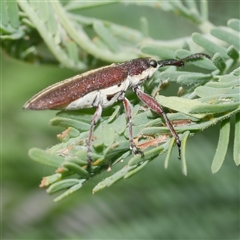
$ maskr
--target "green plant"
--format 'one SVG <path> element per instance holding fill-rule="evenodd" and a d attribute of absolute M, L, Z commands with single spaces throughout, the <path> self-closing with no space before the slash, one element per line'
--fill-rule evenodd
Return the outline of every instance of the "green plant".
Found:
<path fill-rule="evenodd" d="M 198 26 L 202 33 L 193 33 L 192 37 L 171 41 L 159 41 L 151 39 L 148 35 L 147 20 L 142 18 L 142 32 L 106 21 L 82 16 L 73 13 L 77 8 L 90 7 L 96 7 L 101 3 L 70 3 L 63 6 L 57 1 L 40 4 L 33 2 L 26 2 L 19 1 L 9 3 L 4 1 L 5 13 L 2 18 L 1 29 L 4 49 L 10 54 L 23 60 L 46 63 L 51 62 L 59 62 L 66 67 L 83 71 L 97 66 L 103 62 L 118 62 L 145 55 L 153 55 L 163 59 L 176 57 L 183 58 L 195 52 L 205 51 L 213 55 L 212 62 L 207 59 L 191 63 L 203 69 L 203 74 L 199 69 L 192 71 L 177 71 L 173 67 L 155 75 L 152 82 L 145 84 L 145 89 L 150 93 L 167 109 L 171 109 L 176 112 L 168 114 L 170 120 L 176 123 L 176 129 L 182 140 L 182 147 L 183 157 L 181 162 L 183 173 L 187 175 L 186 153 L 186 142 L 189 137 L 220 122 L 219 142 L 212 165 L 212 173 L 218 172 L 224 160 L 230 137 L 230 118 L 235 115 L 235 133 L 233 154 L 236 165 L 240 165 L 239 148 L 240 143 L 239 84 L 240 70 L 238 66 L 239 60 L 239 29 L 240 21 L 235 18 L 228 21 L 228 27 L 222 28 L 214 27 L 208 20 L 207 3 L 202 0 L 199 12 L 195 2 L 187 2 L 185 6 L 179 2 L 160 2 L 162 10 L 175 12 L 193 22 Z M 51 125 L 60 126 L 68 129 L 58 137 L 62 142 L 46 151 L 34 148 L 29 151 L 30 157 L 35 160 L 58 169 L 56 174 L 44 178 L 41 186 L 49 186 L 47 191 L 51 193 L 68 188 L 68 190 L 54 200 L 57 201 L 82 187 L 85 181 L 124 159 L 126 166 L 101 182 L 92 191 L 97 192 L 123 178 L 127 178 L 138 172 L 149 162 L 158 158 L 160 153 L 168 152 L 164 161 L 167 168 L 174 142 L 169 136 L 169 132 L 159 117 L 146 110 L 140 112 L 141 104 L 130 94 L 130 98 L 134 104 L 134 135 L 137 140 L 141 140 L 138 147 L 143 148 L 148 147 L 143 158 L 131 155 L 127 138 L 125 116 L 119 105 L 105 111 L 100 124 L 96 128 L 94 132 L 94 161 L 91 174 L 86 169 L 86 151 L 85 140 L 92 115 L 92 110 L 84 110 L 80 112 L 61 112 L 51 121 Z M 166 97 L 158 95 L 160 84 L 167 80 L 184 86 L 185 90 L 181 97 Z M 156 7 L 155 3 L 142 2 L 141 4 Z M 103 138 L 104 134 L 108 137 Z M 20 12 L 18 6 L 22 9 Z"/>

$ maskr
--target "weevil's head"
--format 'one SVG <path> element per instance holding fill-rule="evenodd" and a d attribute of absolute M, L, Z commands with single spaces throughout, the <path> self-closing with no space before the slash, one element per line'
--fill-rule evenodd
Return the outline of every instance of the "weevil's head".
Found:
<path fill-rule="evenodd" d="M 132 76 L 137 76 L 142 75 L 144 72 L 148 74 L 144 74 L 145 76 L 148 75 L 149 75 L 150 78 L 156 70 L 157 72 L 158 66 L 158 62 L 155 60 L 151 58 L 145 57 L 147 58 L 139 58 L 131 60 L 127 62 L 128 70 L 129 75 Z"/>
<path fill-rule="evenodd" d="M 128 72 L 128 78 L 130 81 L 130 85 L 133 86 L 141 84 L 144 81 L 152 77 L 153 74 L 157 71 L 160 66 L 157 61 L 151 58 L 145 57 L 147 58 L 140 58 L 131 60 L 127 62 Z"/>
<path fill-rule="evenodd" d="M 140 84 L 144 81 L 150 78 L 158 69 L 162 67 L 169 66 L 183 67 L 185 62 L 193 61 L 198 60 L 205 58 L 211 59 L 211 57 L 206 54 L 202 53 L 197 53 L 182 59 L 171 59 L 161 60 L 157 61 L 151 58 L 142 58 L 134 59 L 126 63 L 128 68 L 128 74 L 131 86 L 139 85 Z"/>

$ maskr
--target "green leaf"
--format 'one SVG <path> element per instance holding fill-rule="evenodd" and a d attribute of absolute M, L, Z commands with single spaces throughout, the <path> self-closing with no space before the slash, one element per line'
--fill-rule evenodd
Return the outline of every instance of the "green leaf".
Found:
<path fill-rule="evenodd" d="M 62 179 L 62 174 L 58 173 L 52 175 L 51 176 L 45 177 L 44 177 L 40 185 L 41 188 L 46 187 Z"/>
<path fill-rule="evenodd" d="M 113 123 L 113 127 L 115 131 L 119 134 L 125 133 L 124 132 L 126 129 L 126 125 L 121 123 L 126 123 L 126 118 L 124 114 L 121 114 Z"/>
<path fill-rule="evenodd" d="M 63 189 L 71 187 L 79 183 L 79 180 L 75 179 L 67 179 L 65 180 L 61 180 L 51 185 L 47 190 L 48 193 L 51 194 L 55 192 L 59 191 Z"/>
<path fill-rule="evenodd" d="M 42 20 L 38 14 L 37 15 L 38 10 L 33 7 L 29 2 L 23 1 L 18 0 L 18 3 L 23 10 L 27 15 L 38 31 L 46 44 L 56 58 L 60 62 L 67 67 L 73 69 L 83 70 L 86 69 L 86 65 L 81 62 L 79 62 L 76 64 L 73 60 L 69 58 L 65 50 L 60 44 L 55 41 L 54 37 L 49 31 L 43 19 Z"/>
<path fill-rule="evenodd" d="M 68 158 L 67 161 L 73 163 L 74 163 L 80 166 L 85 166 L 87 165 L 87 161 L 82 159 L 88 159 L 87 158 L 87 152 L 82 150 L 81 150 L 77 152 L 76 155 L 76 156 Z M 78 157 L 83 156 L 81 160 L 81 158 Z"/>
<path fill-rule="evenodd" d="M 164 144 L 147 151 L 144 152 L 144 156 L 142 157 L 141 155 L 137 155 L 131 158 L 128 163 L 128 166 L 132 166 L 136 165 L 141 164 L 146 161 L 151 160 L 158 156 L 165 151 L 166 151 L 168 144 Z"/>
<path fill-rule="evenodd" d="M 71 41 L 67 42 L 66 41 L 65 45 L 67 49 L 67 51 L 69 58 L 73 59 L 73 60 L 76 64 L 79 60 L 78 53 L 78 49 L 76 43 L 75 43 Z"/>
<path fill-rule="evenodd" d="M 168 167 L 170 158 L 172 151 L 175 141 L 174 137 L 173 139 L 172 137 L 171 140 L 169 144 L 169 146 L 166 157 L 164 162 L 164 166 L 166 170 Z"/>
<path fill-rule="evenodd" d="M 81 167 L 75 163 L 71 162 L 64 162 L 63 164 L 63 168 L 64 167 L 70 170 L 71 171 L 72 171 L 82 177 L 86 177 L 85 178 L 89 176 L 89 174 L 87 170 L 86 170 L 82 167 Z"/>
<path fill-rule="evenodd" d="M 218 94 L 222 94 L 223 92 L 225 93 L 229 92 L 229 94 L 234 94 L 235 88 L 235 87 L 239 88 L 237 86 L 239 83 L 239 79 L 236 79 L 236 76 L 226 75 L 225 74 L 226 78 L 222 77 L 220 77 L 218 82 L 208 82 L 205 86 L 201 86 L 197 87 L 195 91 L 198 95 L 199 96 L 206 96 L 203 91 L 205 90 L 204 88 L 210 88 L 209 90 L 217 91 L 215 92 Z M 198 90 L 203 90 L 200 88 L 203 88 L 204 90 L 202 91 L 203 93 L 203 95 L 198 94 Z M 218 92 L 219 90 L 217 89 L 222 89 L 222 91 Z M 233 89 L 233 91 L 230 90 Z"/>
<path fill-rule="evenodd" d="M 233 83 L 233 87 L 238 86 L 238 85 L 240 82 L 240 80 L 238 76 L 237 77 L 237 73 L 236 75 L 233 73 L 237 72 L 239 68 L 237 68 L 230 74 L 229 74 L 217 76 L 219 78 L 219 82 L 222 83 L 227 83 L 231 82 Z"/>
<path fill-rule="evenodd" d="M 8 16 L 7 3 L 10 3 L 6 1 L 2 1 L 4 2 L 1 2 L 1 9 L 2 7 L 1 12 L 1 16 L 0 20 L 1 26 L 1 30 L 2 28 L 4 27 L 2 26 L 7 27 L 9 20 Z"/>
<path fill-rule="evenodd" d="M 181 84 L 187 85 L 194 84 L 202 84 L 209 81 L 212 77 L 210 74 L 191 73 L 187 74 L 189 75 L 184 75 L 184 74 L 180 76 L 179 77 L 177 80 L 178 83 Z"/>
<path fill-rule="evenodd" d="M 19 10 L 17 4 L 17 2 L 13 0 L 14 1 L 2 1 L 1 4 L 1 9 L 0 28 L 1 32 L 0 37 L 0 39 L 7 40 L 17 40 L 22 38 L 26 35 L 25 34 L 21 25 L 20 27 L 19 12 Z M 4 47 L 5 45 L 8 46 L 7 42 L 5 42 L 0 46 Z"/>
<path fill-rule="evenodd" d="M 108 146 L 104 151 L 105 158 L 106 160 L 109 159 L 117 157 L 115 156 L 123 152 L 127 152 L 125 151 L 129 150 L 129 141 L 127 140 L 122 140 L 120 141 L 121 140 L 117 141 L 117 142 L 113 144 Z"/>
<path fill-rule="evenodd" d="M 34 5 L 36 10 L 37 8 L 39 16 L 44 22 L 47 22 L 49 19 L 50 15 L 54 15 L 52 14 L 53 10 L 49 2 L 37 2 L 31 1 L 30 3 L 34 8 Z"/>
<path fill-rule="evenodd" d="M 230 132 L 230 120 L 228 119 L 226 119 L 221 122 L 220 133 L 219 137 L 218 144 L 211 168 L 213 174 L 214 173 L 218 172 L 224 162 L 228 147 Z"/>
<path fill-rule="evenodd" d="M 165 71 L 160 74 L 159 79 L 161 81 L 166 81 L 176 82 L 180 84 L 190 85 L 192 84 L 196 85 L 197 84 L 204 83 L 210 80 L 213 77 L 209 74 L 198 73 L 192 72 L 185 72 L 183 71 L 179 72 Z"/>
<path fill-rule="evenodd" d="M 93 26 L 93 27 L 95 31 L 101 39 L 102 39 L 112 52 L 119 52 L 119 44 L 114 37 L 111 32 L 102 22 L 98 21 L 94 21 Z"/>
<path fill-rule="evenodd" d="M 140 20 L 140 27 L 142 34 L 143 32 L 144 37 L 149 37 L 149 25 L 148 21 L 146 17 L 141 17 Z"/>
<path fill-rule="evenodd" d="M 129 170 L 128 173 L 125 174 L 124 177 L 126 179 L 131 177 L 141 170 L 147 165 L 148 161 L 145 161 L 145 162 L 141 164 L 134 169 L 133 170 Z"/>
<path fill-rule="evenodd" d="M 223 72 L 226 68 L 226 64 L 224 60 L 220 54 L 218 53 L 217 53 L 213 56 L 212 60 L 214 64 L 220 71 L 221 72 Z"/>
<path fill-rule="evenodd" d="M 232 58 L 233 60 L 237 61 L 239 58 L 239 54 L 235 47 L 234 46 L 230 46 L 227 50 L 227 52 L 228 56 Z"/>
<path fill-rule="evenodd" d="M 194 7 L 194 9 L 195 11 L 191 11 L 192 9 L 190 10 L 185 7 L 181 2 L 182 1 L 172 1 L 170 2 L 173 7 L 173 10 L 179 14 L 188 18 L 197 23 L 201 23 L 202 20 L 200 16 L 196 10 L 195 9 Z"/>
<path fill-rule="evenodd" d="M 188 138 L 190 134 L 190 131 L 187 131 L 183 133 L 181 140 L 182 144 L 181 149 L 182 153 L 181 156 L 182 154 L 181 163 L 182 167 L 182 171 L 185 176 L 187 176 L 187 171 L 186 156 L 186 143 Z"/>
<path fill-rule="evenodd" d="M 80 131 L 88 131 L 90 127 L 90 124 L 76 120 L 71 119 L 69 118 L 58 117 L 51 119 L 50 124 L 54 126 L 71 127 L 72 127 L 79 130 Z"/>
<path fill-rule="evenodd" d="M 117 0 L 113 0 L 109 2 L 97 1 L 92 2 L 84 1 L 82 2 L 78 1 L 70 1 L 65 4 L 68 4 L 64 7 L 69 11 L 72 11 L 80 9 L 88 9 L 88 8 L 90 9 L 94 7 L 100 6 L 113 4 L 119 1 Z"/>
<path fill-rule="evenodd" d="M 110 186 L 115 183 L 121 179 L 131 170 L 136 168 L 136 166 L 126 166 L 120 170 L 109 177 L 105 179 L 99 183 L 94 187 L 92 191 L 93 193 L 93 194 L 105 188 Z"/>
<path fill-rule="evenodd" d="M 200 4 L 200 8 L 201 16 L 203 20 L 208 20 L 208 13 L 209 15 L 208 6 L 208 2 L 204 1 L 200 1 L 199 4 Z"/>
<path fill-rule="evenodd" d="M 215 87 L 217 86 L 212 87 L 206 86 L 201 86 L 197 88 L 196 89 L 195 91 L 198 96 L 203 97 L 207 97 L 213 95 L 211 96 L 221 95 L 219 96 L 237 94 L 240 92 L 240 87 L 235 87 L 233 88 L 234 85 L 232 84 L 237 83 L 237 81 L 233 81 L 235 82 L 231 82 L 231 87 L 229 83 L 225 85 L 226 87 L 224 88 L 219 87 L 221 86 Z M 230 87 L 227 87 L 228 85 Z"/>
<path fill-rule="evenodd" d="M 194 114 L 212 114 L 223 113 L 231 111 L 233 111 L 239 108 L 239 103 L 235 103 L 221 104 L 213 104 L 215 105 L 210 104 L 206 104 L 202 103 L 204 104 L 199 104 L 198 106 L 192 107 L 193 108 L 189 109 L 189 113 Z"/>
<path fill-rule="evenodd" d="M 216 37 L 229 44 L 235 46 L 239 51 L 240 49 L 240 39 L 239 35 L 238 35 L 235 33 L 228 31 L 224 29 L 219 28 L 215 28 L 211 30 L 211 34 Z"/>
<path fill-rule="evenodd" d="M 162 59 L 174 59 L 176 55 L 174 51 L 172 49 L 164 48 L 163 47 L 158 45 L 159 44 L 150 44 L 148 45 L 144 45 L 141 47 L 141 51 L 144 53 L 160 57 Z"/>
<path fill-rule="evenodd" d="M 103 142 L 105 146 L 109 146 L 113 144 L 114 143 L 115 133 L 115 129 L 110 126 L 106 123 L 105 122 L 101 124 L 97 130 L 98 132 L 95 131 L 96 134 L 102 136 L 101 141 L 103 141 Z"/>
<path fill-rule="evenodd" d="M 20 24 L 19 19 L 19 12 L 17 4 L 18 3 L 14 0 L 12 1 L 6 1 L 8 14 L 9 18 L 9 22 L 12 27 L 16 29 L 18 28 Z"/>
<path fill-rule="evenodd" d="M 33 148 L 29 150 L 29 156 L 34 160 L 38 162 L 46 165 L 49 166 L 57 168 L 60 167 L 64 160 L 63 158 L 55 154 L 49 153 L 47 151 L 36 148 Z"/>
<path fill-rule="evenodd" d="M 239 148 L 240 144 L 240 112 L 238 112 L 235 117 L 235 123 L 234 140 L 233 157 L 234 161 L 237 166 L 240 165 L 240 146 Z"/>
<path fill-rule="evenodd" d="M 166 107 L 176 111 L 181 112 L 187 115 L 190 115 L 197 118 L 202 118 L 206 116 L 205 114 L 189 114 L 191 113 L 191 109 L 194 109 L 200 106 L 202 106 L 202 103 L 197 100 L 192 100 L 184 98 L 174 97 L 169 97 L 161 96 L 161 95 L 156 97 L 157 101 L 162 105 Z"/>
<path fill-rule="evenodd" d="M 233 70 L 232 74 L 236 76 L 240 76 L 240 67 L 236 68 L 235 70 Z"/>
<path fill-rule="evenodd" d="M 75 185 L 74 185 L 69 189 L 62 194 L 55 198 L 54 201 L 55 202 L 57 202 L 68 196 L 72 194 L 81 188 L 82 188 L 83 184 L 82 183 L 86 180 L 84 179 L 80 180 L 79 179 L 79 183 Z"/>
<path fill-rule="evenodd" d="M 134 58 L 137 56 L 131 51 L 123 51 L 116 53 L 112 53 L 111 51 L 104 49 L 99 48 L 95 43 L 91 41 L 87 34 L 83 29 L 82 26 L 78 26 L 78 28 L 76 28 L 76 27 L 65 12 L 65 10 L 62 5 L 58 2 L 54 1 L 56 2 L 51 2 L 54 9 L 59 17 L 61 23 L 66 31 L 73 40 L 84 50 L 98 58 L 108 61 L 116 62 L 120 61 L 124 61 L 128 59 Z"/>
<path fill-rule="evenodd" d="M 219 55 L 220 53 L 222 57 L 226 58 L 228 57 L 226 49 L 224 47 L 220 46 L 209 40 L 200 34 L 198 33 L 193 33 L 192 36 L 193 41 L 208 51 L 214 54 L 217 52 L 219 52 Z"/>
<path fill-rule="evenodd" d="M 236 31 L 240 32 L 240 20 L 238 19 L 229 19 L 227 23 L 229 27 L 230 27 Z"/>

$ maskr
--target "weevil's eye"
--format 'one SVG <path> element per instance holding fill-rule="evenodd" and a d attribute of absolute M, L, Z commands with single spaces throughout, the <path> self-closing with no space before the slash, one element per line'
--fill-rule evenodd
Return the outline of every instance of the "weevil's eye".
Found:
<path fill-rule="evenodd" d="M 149 63 L 152 67 L 156 68 L 158 64 L 157 65 L 157 61 L 156 61 L 152 59 L 151 59 Z"/>

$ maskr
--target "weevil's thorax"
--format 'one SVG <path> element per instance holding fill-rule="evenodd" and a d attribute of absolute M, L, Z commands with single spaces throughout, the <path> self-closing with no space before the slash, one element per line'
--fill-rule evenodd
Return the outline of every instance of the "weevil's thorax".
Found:
<path fill-rule="evenodd" d="M 130 85 L 130 87 L 133 87 L 139 85 L 146 80 L 152 77 L 152 76 L 158 69 L 158 65 L 156 61 L 150 58 L 137 58 L 139 59 L 134 59 L 128 62 L 127 61 L 128 67 L 128 78 Z"/>

